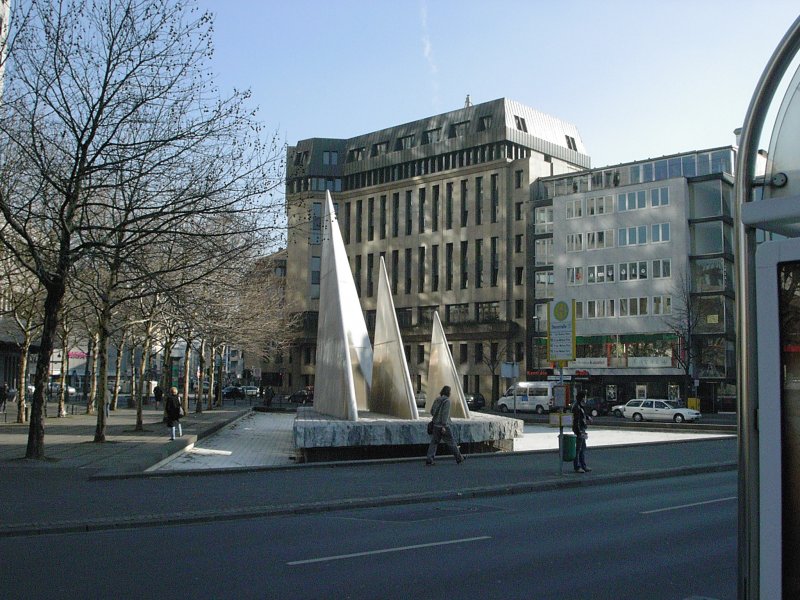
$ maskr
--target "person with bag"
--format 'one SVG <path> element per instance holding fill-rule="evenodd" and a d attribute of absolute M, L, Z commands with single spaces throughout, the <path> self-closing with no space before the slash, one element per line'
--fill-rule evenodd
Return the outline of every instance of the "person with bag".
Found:
<path fill-rule="evenodd" d="M 448 386 L 444 386 L 441 391 L 439 397 L 436 398 L 431 408 L 431 413 L 432 419 L 428 426 L 428 431 L 432 437 L 428 448 L 425 466 L 431 466 L 435 464 L 434 460 L 439 443 L 443 441 L 448 445 L 456 459 L 457 464 L 461 464 L 464 459 L 452 435 L 452 426 L 450 416 L 450 398 L 451 388 Z"/>
<path fill-rule="evenodd" d="M 584 473 L 593 470 L 586 466 L 585 457 L 586 443 L 588 436 L 588 425 L 593 420 L 586 414 L 585 407 L 585 392 L 581 390 L 576 395 L 576 399 L 572 409 L 573 414 L 572 429 L 576 437 L 576 453 L 573 462 L 574 471 L 577 473 Z"/>
<path fill-rule="evenodd" d="M 175 439 L 176 427 L 177 429 L 178 437 L 182 437 L 182 430 L 180 420 L 184 413 L 176 387 L 171 387 L 165 402 L 165 421 L 167 426 L 171 432 L 170 437 L 171 441 Z"/>

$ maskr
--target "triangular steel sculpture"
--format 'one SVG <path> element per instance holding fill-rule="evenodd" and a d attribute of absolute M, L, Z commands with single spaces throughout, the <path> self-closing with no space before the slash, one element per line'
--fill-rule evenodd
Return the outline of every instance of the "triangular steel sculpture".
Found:
<path fill-rule="evenodd" d="M 435 310 L 434 315 L 431 344 L 429 356 L 429 365 L 426 398 L 426 411 L 430 412 L 433 403 L 443 386 L 451 386 L 451 417 L 460 418 L 470 418 L 470 414 L 462 387 L 459 380 L 459 375 L 451 354 L 444 330 L 437 312 Z"/>
<path fill-rule="evenodd" d="M 381 256 L 378 286 L 373 354 L 372 386 L 370 393 L 370 411 L 402 418 L 415 420 L 419 418 L 407 360 L 393 301 L 384 259 Z"/>
<path fill-rule="evenodd" d="M 321 259 L 320 290 L 314 399 L 314 408 L 316 412 L 344 420 L 358 421 L 358 410 L 368 410 L 369 391 L 371 386 L 373 355 L 367 329 L 336 216 L 330 192 L 326 192 Z"/>

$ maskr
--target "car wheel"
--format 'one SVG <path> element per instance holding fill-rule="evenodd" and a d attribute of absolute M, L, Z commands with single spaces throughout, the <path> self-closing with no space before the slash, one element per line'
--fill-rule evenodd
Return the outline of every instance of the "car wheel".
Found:
<path fill-rule="evenodd" d="M 597 409 L 592 409 L 591 412 L 591 416 L 593 417 L 597 417 L 599 413 Z"/>
<path fill-rule="evenodd" d="M 544 410 L 542 406 L 541 405 L 537 405 L 535 410 L 536 414 L 538 414 L 540 415 L 544 413 Z"/>
<path fill-rule="evenodd" d="M 640 413 L 634 413 L 632 417 L 634 421 L 639 422 L 643 421 L 643 417 L 642 416 Z"/>
<path fill-rule="evenodd" d="M 674 415 L 674 419 L 673 419 L 675 423 L 680 423 L 684 422 L 685 419 L 684 418 L 680 413 Z"/>
<path fill-rule="evenodd" d="M 499 407 L 500 412 L 504 413 L 508 413 L 509 411 L 509 410 L 508 406 L 504 404 L 500 404 Z"/>
<path fill-rule="evenodd" d="M 623 415 L 621 411 L 619 410 L 614 410 L 614 416 L 619 418 L 623 417 Z"/>

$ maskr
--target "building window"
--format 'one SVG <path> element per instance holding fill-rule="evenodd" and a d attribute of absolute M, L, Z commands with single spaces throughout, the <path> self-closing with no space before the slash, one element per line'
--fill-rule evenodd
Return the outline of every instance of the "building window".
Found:
<path fill-rule="evenodd" d="M 523 204 L 522 202 L 519 202 L 515 203 L 515 220 L 520 222 L 523 218 Z"/>
<path fill-rule="evenodd" d="M 350 220 L 351 208 L 351 203 L 346 201 L 344 209 L 344 244 L 350 244 L 351 238 Z"/>
<path fill-rule="evenodd" d="M 483 240 L 475 240 L 475 290 L 483 286 Z"/>
<path fill-rule="evenodd" d="M 667 315 L 671 314 L 671 296 L 656 296 L 652 298 L 653 314 L 655 315 Z"/>
<path fill-rule="evenodd" d="M 461 277 L 460 288 L 465 290 L 468 286 L 468 241 L 460 241 L 460 265 Z"/>
<path fill-rule="evenodd" d="M 484 131 L 488 129 L 491 129 L 492 125 L 492 117 L 493 116 L 489 115 L 479 117 L 478 127 L 478 131 Z"/>
<path fill-rule="evenodd" d="M 438 310 L 438 306 L 425 306 L 418 308 L 418 325 L 428 325 L 433 323 L 433 314 Z"/>
<path fill-rule="evenodd" d="M 498 247 L 499 237 L 491 237 L 491 256 L 490 258 L 491 262 L 490 283 L 491 287 L 498 287 L 499 263 L 499 251 Z"/>
<path fill-rule="evenodd" d="M 374 208 L 374 198 L 370 197 L 372 198 L 368 198 L 368 206 L 367 229 L 367 240 L 370 241 L 374 240 Z"/>
<path fill-rule="evenodd" d="M 653 278 L 671 278 L 671 259 L 661 259 L 652 261 L 652 274 Z"/>
<path fill-rule="evenodd" d="M 338 165 L 338 151 L 323 151 L 323 165 Z"/>
<path fill-rule="evenodd" d="M 362 236 L 363 204 L 362 200 L 358 200 L 356 203 L 355 228 L 355 237 L 356 243 L 362 243 Z"/>
<path fill-rule="evenodd" d="M 523 171 L 521 170 L 516 170 L 514 174 L 515 189 L 521 189 L 522 187 L 523 175 Z"/>
<path fill-rule="evenodd" d="M 641 245 L 647 243 L 647 225 L 642 226 L 623 228 L 618 229 L 618 244 L 620 247 L 634 245 Z"/>
<path fill-rule="evenodd" d="M 535 224 L 534 229 L 534 233 L 538 234 L 553 233 L 553 207 L 540 207 L 535 209 L 534 214 Z"/>
<path fill-rule="evenodd" d="M 453 243 L 446 243 L 445 270 L 445 289 L 448 291 L 452 290 L 453 280 Z"/>
<path fill-rule="evenodd" d="M 666 186 L 661 188 L 655 188 L 651 189 L 651 206 L 656 207 L 663 206 L 667 206 L 669 203 L 669 190 Z"/>
<path fill-rule="evenodd" d="M 418 229 L 419 233 L 425 233 L 425 215 L 426 193 L 426 189 L 421 187 L 418 191 Z"/>
<path fill-rule="evenodd" d="M 405 259 L 404 263 L 405 271 L 405 284 L 404 288 L 406 294 L 410 294 L 412 286 L 412 248 L 405 248 Z"/>
<path fill-rule="evenodd" d="M 367 296 L 372 297 L 374 293 L 373 271 L 374 271 L 374 254 L 367 254 Z"/>
<path fill-rule="evenodd" d="M 392 237 L 398 237 L 399 233 L 399 220 L 400 204 L 399 193 L 394 193 L 392 199 Z"/>
<path fill-rule="evenodd" d="M 317 256 L 312 256 L 310 259 L 310 282 L 311 286 L 310 293 L 310 297 L 313 299 L 319 298 L 320 290 L 321 257 Z"/>
<path fill-rule="evenodd" d="M 399 267 L 399 250 L 393 250 L 391 254 L 391 284 L 392 294 L 395 295 L 398 293 Z"/>
<path fill-rule="evenodd" d="M 566 218 L 569 219 L 579 218 L 583 216 L 583 199 L 575 199 L 573 200 L 568 200 L 566 203 Z"/>
<path fill-rule="evenodd" d="M 566 143 L 567 143 L 567 147 L 571 150 L 577 151 L 577 146 L 575 138 L 571 136 L 567 135 L 565 135 Z"/>
<path fill-rule="evenodd" d="M 384 141 L 377 143 L 373 144 L 372 149 L 371 156 L 374 157 L 384 155 L 388 153 L 389 145 L 389 141 Z"/>
<path fill-rule="evenodd" d="M 482 221 L 482 177 L 475 177 L 475 225 L 481 225 Z"/>
<path fill-rule="evenodd" d="M 461 227 L 466 227 L 468 220 L 468 193 L 467 180 L 461 180 L 461 219 L 460 221 Z"/>
<path fill-rule="evenodd" d="M 566 252 L 578 252 L 583 250 L 583 234 L 579 233 L 575 233 L 571 234 L 566 234 Z"/>
<path fill-rule="evenodd" d="M 462 342 L 459 346 L 459 359 L 462 364 L 468 362 L 468 344 Z"/>
<path fill-rule="evenodd" d="M 527 133 L 527 127 L 525 119 L 522 117 L 516 116 L 514 116 L 516 127 L 519 130 Z"/>
<path fill-rule="evenodd" d="M 642 209 L 646 208 L 646 190 L 634 191 L 636 192 L 621 193 L 617 195 L 617 208 L 618 212 L 622 212 Z"/>
<path fill-rule="evenodd" d="M 515 253 L 522 253 L 523 251 L 523 234 L 519 234 L 515 235 Z"/>
<path fill-rule="evenodd" d="M 670 241 L 670 223 L 661 223 L 659 224 L 651 224 L 651 241 L 654 243 L 666 242 Z"/>
<path fill-rule="evenodd" d="M 567 286 L 574 286 L 583 285 L 584 283 L 583 266 L 579 267 L 567 267 Z"/>
<path fill-rule="evenodd" d="M 586 250 L 593 250 L 606 248 L 610 248 L 614 246 L 614 230 L 604 230 L 606 231 L 588 232 L 586 235 Z"/>
<path fill-rule="evenodd" d="M 426 250 L 424 246 L 420 246 L 422 247 L 418 247 L 418 293 L 423 293 L 425 286 L 425 256 Z"/>
<path fill-rule="evenodd" d="M 520 319 L 524 317 L 524 300 L 520 299 L 515 299 L 515 318 Z"/>
<path fill-rule="evenodd" d="M 358 297 L 362 296 L 361 295 L 361 279 L 362 259 L 362 255 L 356 255 L 355 258 L 354 277 L 354 281 Z"/>
<path fill-rule="evenodd" d="M 613 196 L 601 196 L 599 197 L 595 197 L 587 198 L 586 203 L 586 215 L 591 216 L 613 213 Z"/>
<path fill-rule="evenodd" d="M 519 286 L 523 285 L 524 281 L 524 267 L 516 267 L 515 270 L 515 285 Z"/>
<path fill-rule="evenodd" d="M 490 180 L 491 208 L 491 218 L 490 216 L 491 223 L 498 223 L 499 201 L 498 176 L 497 174 L 492 174 Z"/>
<path fill-rule="evenodd" d="M 380 239 L 385 239 L 387 231 L 387 213 L 387 198 L 384 194 L 380 197 L 379 214 L 379 235 Z"/>
<path fill-rule="evenodd" d="M 418 344 L 417 347 L 417 363 L 422 365 L 425 361 L 425 348 L 423 344 Z"/>
<path fill-rule="evenodd" d="M 453 183 L 447 183 L 446 186 L 445 209 L 445 229 L 452 229 L 453 225 Z"/>
<path fill-rule="evenodd" d="M 481 364 L 483 361 L 483 345 L 480 341 L 474 344 L 474 359 L 476 364 Z"/>
<path fill-rule="evenodd" d="M 481 323 L 492 322 L 496 322 L 500 320 L 499 311 L 499 304 L 496 300 L 492 302 L 482 302 L 476 304 L 476 320 Z"/>
<path fill-rule="evenodd" d="M 405 235 L 411 235 L 412 231 L 413 224 L 412 211 L 412 205 L 413 199 L 411 190 L 407 190 L 405 197 Z"/>
<path fill-rule="evenodd" d="M 438 292 L 439 288 L 439 245 L 433 245 L 431 255 L 431 272 L 432 276 L 431 289 L 432 292 Z"/>
<path fill-rule="evenodd" d="M 398 138 L 396 148 L 398 150 L 403 150 L 412 148 L 414 145 L 414 138 L 415 138 L 414 134 L 409 135 Z"/>
<path fill-rule="evenodd" d="M 439 185 L 434 185 L 432 189 L 433 190 L 432 205 L 432 231 L 438 231 L 439 221 Z"/>
<path fill-rule="evenodd" d="M 441 128 L 437 128 L 433 129 L 427 130 L 423 133 L 423 144 L 426 144 L 438 142 L 441 138 Z"/>
<path fill-rule="evenodd" d="M 462 304 L 455 304 L 447 305 L 445 311 L 447 324 L 452 324 L 468 322 L 469 318 L 469 311 L 468 313 L 469 303 L 464 303 Z"/>

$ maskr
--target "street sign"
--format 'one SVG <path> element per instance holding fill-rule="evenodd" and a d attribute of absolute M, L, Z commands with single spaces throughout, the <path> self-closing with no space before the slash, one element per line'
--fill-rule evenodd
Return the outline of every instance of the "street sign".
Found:
<path fill-rule="evenodd" d="M 574 300 L 557 298 L 548 304 L 549 317 L 548 322 L 548 341 L 547 348 L 549 361 L 570 361 L 575 359 L 575 319 Z"/>

